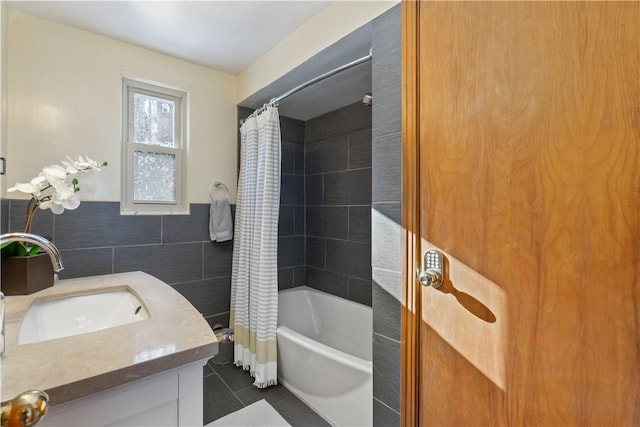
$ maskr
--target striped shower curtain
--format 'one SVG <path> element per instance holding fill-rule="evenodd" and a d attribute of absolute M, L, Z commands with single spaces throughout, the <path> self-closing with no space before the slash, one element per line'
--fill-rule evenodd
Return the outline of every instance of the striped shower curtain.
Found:
<path fill-rule="evenodd" d="M 277 252 L 280 187 L 281 140 L 278 108 L 270 105 L 259 115 L 250 117 L 241 125 L 241 146 L 240 173 L 237 192 L 231 292 L 230 325 L 235 331 L 234 364 L 250 371 L 255 380 L 254 385 L 260 389 L 277 383 L 277 354 L 276 335 L 278 304 Z"/>

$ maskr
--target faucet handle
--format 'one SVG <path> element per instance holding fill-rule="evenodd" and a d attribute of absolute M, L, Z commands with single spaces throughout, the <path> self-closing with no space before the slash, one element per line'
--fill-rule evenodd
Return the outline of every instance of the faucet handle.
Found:
<path fill-rule="evenodd" d="M 49 396 L 45 392 L 37 390 L 33 390 L 22 393 L 10 401 L 6 402 L 2 404 L 0 413 L 1 427 L 24 427 L 35 426 L 44 416 L 48 408 Z"/>

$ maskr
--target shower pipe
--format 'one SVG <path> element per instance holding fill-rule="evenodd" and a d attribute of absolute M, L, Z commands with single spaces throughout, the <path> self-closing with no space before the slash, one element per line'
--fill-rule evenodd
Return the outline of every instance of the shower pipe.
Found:
<path fill-rule="evenodd" d="M 373 58 L 372 53 L 372 48 L 370 48 L 368 55 L 350 62 L 320 75 L 301 84 L 293 88 L 279 96 L 271 99 L 270 101 L 252 113 L 249 117 L 255 116 L 266 110 L 267 107 L 272 106 L 276 106 L 279 102 L 296 93 L 316 83 L 326 79 L 345 70 L 349 69 L 371 60 Z M 244 119 L 240 122 L 243 123 Z"/>

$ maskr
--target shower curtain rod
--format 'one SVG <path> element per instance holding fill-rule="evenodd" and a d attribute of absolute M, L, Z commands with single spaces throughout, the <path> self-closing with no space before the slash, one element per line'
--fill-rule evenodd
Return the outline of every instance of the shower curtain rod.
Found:
<path fill-rule="evenodd" d="M 368 55 L 345 64 L 318 76 L 293 88 L 277 97 L 273 98 L 267 103 L 252 113 L 249 117 L 254 116 L 264 111 L 269 106 L 273 106 L 278 105 L 279 102 L 296 93 L 316 83 L 326 79 L 336 74 L 371 60 L 373 58 L 372 53 L 372 48 L 370 48 Z"/>

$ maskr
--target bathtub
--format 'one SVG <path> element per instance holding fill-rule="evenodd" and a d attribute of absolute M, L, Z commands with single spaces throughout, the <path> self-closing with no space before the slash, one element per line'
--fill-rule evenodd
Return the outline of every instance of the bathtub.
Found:
<path fill-rule="evenodd" d="M 338 426 L 372 426 L 372 309 L 366 306 L 306 287 L 300 287 L 279 292 L 278 326 L 277 330 L 278 352 L 278 381 L 332 424 Z"/>

